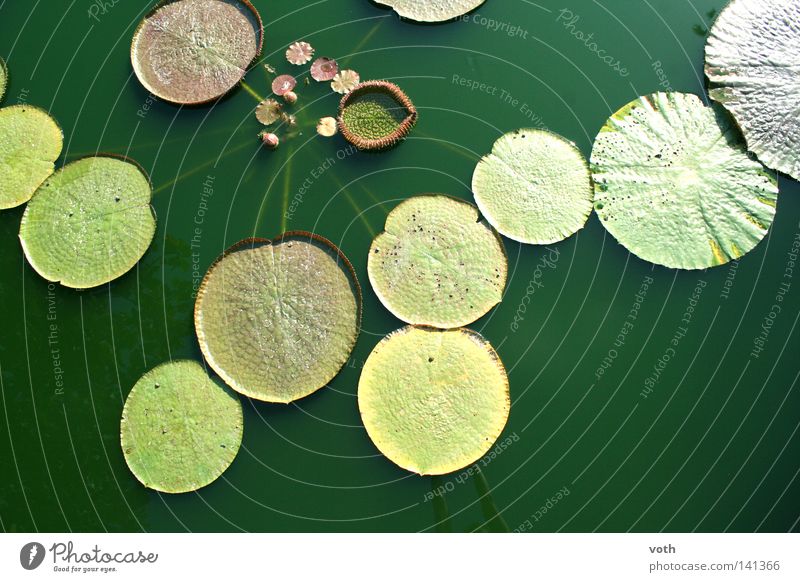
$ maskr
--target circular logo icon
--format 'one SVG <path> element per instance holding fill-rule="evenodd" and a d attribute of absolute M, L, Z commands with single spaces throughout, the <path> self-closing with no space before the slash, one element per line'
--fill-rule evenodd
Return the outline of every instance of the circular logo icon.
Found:
<path fill-rule="evenodd" d="M 42 564 L 46 554 L 44 546 L 37 542 L 30 542 L 23 546 L 20 552 L 20 562 L 23 568 L 27 570 L 34 570 Z"/>

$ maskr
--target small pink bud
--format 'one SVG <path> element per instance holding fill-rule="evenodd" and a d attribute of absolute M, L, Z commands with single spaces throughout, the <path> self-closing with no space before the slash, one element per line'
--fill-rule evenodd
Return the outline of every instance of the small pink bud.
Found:
<path fill-rule="evenodd" d="M 270 149 L 276 149 L 279 145 L 279 140 L 278 136 L 273 133 L 266 132 L 262 132 L 260 135 L 263 144 Z"/>
<path fill-rule="evenodd" d="M 283 96 L 284 100 L 289 104 L 293 104 L 297 102 L 298 98 L 297 94 L 293 91 L 288 91 L 290 92 L 286 92 Z"/>

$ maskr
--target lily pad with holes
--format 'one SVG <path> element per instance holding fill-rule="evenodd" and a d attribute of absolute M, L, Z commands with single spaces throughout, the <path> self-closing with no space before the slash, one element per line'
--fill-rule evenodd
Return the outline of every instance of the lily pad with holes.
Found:
<path fill-rule="evenodd" d="M 441 331 L 424 328 L 406 327 L 391 334 L 378 343 L 365 363 L 358 386 L 358 403 L 363 423 L 370 437 L 379 450 L 394 463 L 407 470 L 423 475 L 436 475 L 450 473 L 474 463 L 488 451 L 504 429 L 510 412 L 509 383 L 505 369 L 498 355 L 488 342 L 477 332 L 465 329 Z"/>
<path fill-rule="evenodd" d="M 410 198 L 399 205 L 387 217 L 385 231 L 376 237 L 369 251 L 368 274 L 373 288 L 383 305 L 397 317 L 407 323 L 447 329 L 468 325 L 481 317 L 501 301 L 507 278 L 507 260 L 503 244 L 496 232 L 479 217 L 477 209 L 469 203 L 442 195 L 427 195 Z"/>
<path fill-rule="evenodd" d="M 748 147 L 766 166 L 800 179 L 800 74 L 800 4 L 795 0 L 733 0 L 721 13 L 711 30 L 706 47 L 706 73 L 711 83 L 710 96 L 730 111 L 743 131 Z"/>
<path fill-rule="evenodd" d="M 349 357 L 359 333 L 361 310 L 360 288 L 350 263 L 332 243 L 314 234 L 297 232 L 286 234 L 274 240 L 252 239 L 241 242 L 230 249 L 211 266 L 198 292 L 195 310 L 195 326 L 201 349 L 210 366 L 236 391 L 259 400 L 286 404 L 309 395 L 324 386 L 336 376 Z"/>
<path fill-rule="evenodd" d="M 162 4 L 145 18 L 135 32 L 131 49 L 131 57 L 134 70 L 139 80 L 149 92 L 166 101 L 183 105 L 197 105 L 211 102 L 226 94 L 240 82 L 250 65 L 262 50 L 263 24 L 257 11 L 248 0 L 174 0 Z"/>
<path fill-rule="evenodd" d="M 44 110 L 27 105 L 16 105 L 0 109 L 0 177 L 0 209 L 6 209 L 18 206 L 30 200 L 36 190 L 54 171 L 54 163 L 60 155 L 63 147 L 63 133 L 54 119 Z"/>
<path fill-rule="evenodd" d="M 8 81 L 8 70 L 5 61 L 0 56 L 0 103 L 5 95 L 7 87 Z"/>
<path fill-rule="evenodd" d="M 340 131 L 347 141 L 362 150 L 384 150 L 396 145 L 407 136 L 417 121 L 417 110 L 406 94 L 394 84 L 383 81 L 369 81 L 358 85 L 343 97 L 340 104 L 338 122 Z"/>
<path fill-rule="evenodd" d="M 602 223 L 623 246 L 642 259 L 672 268 L 699 269 L 720 265 L 742 256 L 754 248 L 766 235 L 775 215 L 778 191 L 776 177 L 748 155 L 740 133 L 720 106 L 704 106 L 696 95 L 680 93 L 659 93 L 634 100 L 610 118 L 595 141 L 591 161 L 596 190 L 595 208 Z"/>
<path fill-rule="evenodd" d="M 201 365 L 192 361 L 175 361 L 161 365 L 146 373 L 135 385 L 128 396 L 124 406 L 120 427 L 121 445 L 126 462 L 137 479 L 148 488 L 167 493 L 183 493 L 197 490 L 213 482 L 231 465 L 241 445 L 243 430 L 243 416 L 241 404 L 237 395 L 208 376 Z"/>
<path fill-rule="evenodd" d="M 419 22 L 440 22 L 454 19 L 468 13 L 483 4 L 486 0 L 376 0 L 378 4 L 390 7 L 402 17 Z"/>
<path fill-rule="evenodd" d="M 95 287 L 113 280 L 128 272 L 142 257 L 153 240 L 156 228 L 155 216 L 151 205 L 152 189 L 149 179 L 138 165 L 128 160 L 109 156 L 97 156 L 74 161 L 55 173 L 42 184 L 28 205 L 23 216 L 19 234 L 23 249 L 30 264 L 45 279 L 78 289 Z"/>
<path fill-rule="evenodd" d="M 531 244 L 549 244 L 563 240 L 583 228 L 592 210 L 593 190 L 588 164 L 576 145 L 562 137 L 547 131 L 532 129 L 521 129 L 505 134 L 495 143 L 492 152 L 478 163 L 473 176 L 472 187 L 478 207 L 490 223 L 502 234 L 516 241 Z"/>

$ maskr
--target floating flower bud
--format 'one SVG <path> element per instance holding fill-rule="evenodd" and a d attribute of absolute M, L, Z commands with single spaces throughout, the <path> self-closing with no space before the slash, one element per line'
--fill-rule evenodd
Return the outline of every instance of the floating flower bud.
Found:
<path fill-rule="evenodd" d="M 284 100 L 289 104 L 293 104 L 297 102 L 298 97 L 296 93 L 293 91 L 287 91 L 283 96 Z"/>
<path fill-rule="evenodd" d="M 263 145 L 271 149 L 276 149 L 279 145 L 279 140 L 278 136 L 273 133 L 265 131 L 262 131 L 259 135 L 262 141 Z"/>

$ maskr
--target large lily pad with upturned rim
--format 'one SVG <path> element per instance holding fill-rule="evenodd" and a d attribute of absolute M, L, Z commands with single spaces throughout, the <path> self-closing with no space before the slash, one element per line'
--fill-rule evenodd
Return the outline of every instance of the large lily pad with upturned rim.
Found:
<path fill-rule="evenodd" d="M 45 279 L 78 289 L 95 287 L 113 280 L 128 272 L 142 257 L 153 240 L 156 228 L 155 216 L 151 206 L 152 188 L 148 177 L 136 163 L 126 159 L 110 156 L 95 156 L 72 162 L 55 173 L 42 184 L 26 208 L 20 227 L 20 240 L 29 263 Z"/>
<path fill-rule="evenodd" d="M 61 129 L 53 118 L 44 110 L 28 105 L 16 105 L 0 109 L 0 175 L 3 179 L 0 183 L 0 209 L 12 208 L 27 202 L 38 188 L 54 171 L 54 164 L 61 153 L 63 145 L 63 134 Z"/>
<path fill-rule="evenodd" d="M 505 134 L 495 143 L 491 154 L 483 158 L 478 164 L 473 175 L 472 187 L 475 199 L 483 215 L 502 234 L 516 241 L 531 244 L 548 244 L 560 241 L 572 235 L 584 226 L 592 210 L 593 190 L 588 163 L 575 145 L 559 135 L 539 129 L 521 129 Z"/>
<path fill-rule="evenodd" d="M 402 17 L 419 22 L 440 22 L 450 20 L 466 14 L 483 4 L 486 0 L 376 0 L 377 3 L 392 8 Z"/>
<path fill-rule="evenodd" d="M 215 481 L 231 464 L 236 456 L 242 442 L 243 420 L 242 408 L 238 396 L 229 389 L 209 377 L 201 365 L 192 361 L 174 361 L 159 366 L 148 372 L 137 382 L 126 399 L 120 425 L 120 440 L 125 460 L 135 477 L 146 487 L 166 493 L 183 493 L 197 490 Z"/>
<path fill-rule="evenodd" d="M 311 233 L 289 232 L 274 240 L 250 239 L 241 242 L 224 253 L 208 270 L 198 292 L 195 310 L 195 326 L 201 350 L 211 367 L 236 391 L 259 400 L 286 404 L 308 395 L 324 386 L 336 376 L 349 357 L 359 333 L 361 310 L 360 289 L 353 269 L 346 257 L 329 241 Z"/>
<path fill-rule="evenodd" d="M 800 50 L 800 4 L 795 0 L 733 0 L 720 14 L 710 32 L 706 48 L 706 73 L 711 83 L 710 96 L 731 112 L 744 134 L 749 148 L 766 166 L 800 179 Z"/>
<path fill-rule="evenodd" d="M 7 88 L 8 80 L 8 70 L 4 59 L 0 56 L 0 103 L 3 99 Z"/>
<path fill-rule="evenodd" d="M 359 84 L 345 95 L 340 102 L 338 121 L 339 129 L 345 139 L 361 150 L 382 150 L 391 148 L 406 138 L 417 121 L 418 113 L 410 99 L 398 86 L 386 81 L 368 81 Z"/>
<path fill-rule="evenodd" d="M 374 349 L 364 365 L 358 388 L 358 403 L 364 425 L 370 437 L 380 451 L 394 463 L 407 470 L 424 475 L 446 474 L 472 464 L 485 454 L 500 435 L 507 422 L 510 408 L 509 383 L 503 364 L 490 344 L 479 333 L 466 329 L 442 331 L 410 326 L 397 331 L 384 338 Z"/>
<path fill-rule="evenodd" d="M 259 13 L 248 0 L 173 0 L 161 3 L 140 24 L 134 35 L 131 50 L 131 59 L 136 76 L 148 91 L 160 98 L 176 104 L 193 105 L 211 102 L 226 94 L 240 82 L 250 65 L 260 53 L 263 39 L 263 26 Z"/>
<path fill-rule="evenodd" d="M 443 195 L 434 194 L 413 197 L 399 204 L 387 217 L 385 231 L 376 237 L 369 250 L 368 273 L 373 289 L 385 307 L 405 323 L 443 328 L 454 328 L 473 323 L 501 301 L 507 278 L 507 260 L 503 244 L 497 233 L 481 219 L 476 208 L 467 202 Z"/>
<path fill-rule="evenodd" d="M 610 118 L 595 141 L 591 162 L 596 189 L 595 208 L 602 223 L 615 238 L 634 254 L 645 260 L 672 268 L 699 269 L 720 265 L 742 256 L 754 248 L 766 235 L 775 215 L 778 191 L 776 176 L 749 156 L 740 133 L 720 105 L 707 106 L 695 95 L 680 93 L 658 93 L 634 100 Z"/>

